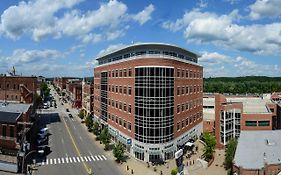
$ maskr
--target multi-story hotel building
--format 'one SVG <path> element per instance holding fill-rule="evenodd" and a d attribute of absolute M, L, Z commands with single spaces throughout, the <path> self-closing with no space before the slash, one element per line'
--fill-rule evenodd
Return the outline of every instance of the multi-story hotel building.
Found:
<path fill-rule="evenodd" d="M 128 151 L 138 159 L 148 161 L 163 160 L 173 158 L 175 151 L 186 143 L 191 138 L 198 137 L 202 131 L 202 105 L 203 67 L 197 63 L 198 56 L 187 50 L 173 45 L 156 43 L 142 43 L 128 46 L 111 53 L 106 54 L 97 58 L 99 64 L 94 70 L 94 115 L 96 119 L 100 120 L 103 125 L 108 126 L 110 133 L 116 139 L 126 145 Z"/>

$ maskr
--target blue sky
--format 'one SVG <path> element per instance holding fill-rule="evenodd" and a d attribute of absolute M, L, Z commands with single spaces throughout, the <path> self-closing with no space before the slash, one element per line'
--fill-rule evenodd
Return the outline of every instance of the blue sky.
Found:
<path fill-rule="evenodd" d="M 49 77 L 56 76 L 93 76 L 93 69 L 96 64 L 95 57 L 100 54 L 137 42 L 161 42 L 175 44 L 201 55 L 198 62 L 204 66 L 204 77 L 256 75 L 281 76 L 281 0 L 187 0 L 169 1 L 157 0 L 151 1 L 145 0 L 139 1 L 125 0 L 121 1 L 113 0 L 109 1 L 101 0 L 39 0 L 19 1 L 1 0 L 0 7 L 0 73 L 5 73 L 15 65 L 18 74 L 29 75 L 41 75 Z"/>

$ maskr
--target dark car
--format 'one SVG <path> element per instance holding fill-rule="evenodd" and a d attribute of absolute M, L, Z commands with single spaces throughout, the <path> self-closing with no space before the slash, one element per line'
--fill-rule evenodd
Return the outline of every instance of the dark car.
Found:
<path fill-rule="evenodd" d="M 70 109 L 66 108 L 66 112 L 69 112 L 69 110 Z"/>
<path fill-rule="evenodd" d="M 69 117 L 72 118 L 73 118 L 72 114 L 68 114 Z"/>

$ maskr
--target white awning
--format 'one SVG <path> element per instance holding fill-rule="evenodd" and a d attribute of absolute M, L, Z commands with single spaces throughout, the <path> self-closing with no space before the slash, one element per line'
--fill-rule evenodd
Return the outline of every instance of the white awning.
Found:
<path fill-rule="evenodd" d="M 187 142 L 185 145 L 190 147 L 194 145 L 195 144 L 191 142 Z"/>

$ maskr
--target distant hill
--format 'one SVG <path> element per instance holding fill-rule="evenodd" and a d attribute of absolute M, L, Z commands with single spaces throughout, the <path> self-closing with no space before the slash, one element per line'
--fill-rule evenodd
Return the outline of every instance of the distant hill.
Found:
<path fill-rule="evenodd" d="M 246 76 L 244 77 L 224 77 L 208 78 L 204 78 L 204 92 L 232 93 L 234 94 L 238 93 L 240 94 L 249 93 L 255 93 L 259 94 L 264 93 L 281 92 L 281 77 L 277 77 L 255 76 Z"/>

